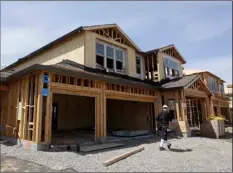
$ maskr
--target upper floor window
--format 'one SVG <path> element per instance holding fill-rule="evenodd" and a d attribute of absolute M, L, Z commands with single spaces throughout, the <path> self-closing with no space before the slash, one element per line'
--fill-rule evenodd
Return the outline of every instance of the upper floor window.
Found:
<path fill-rule="evenodd" d="M 219 91 L 220 93 L 224 93 L 224 86 L 221 82 L 221 84 L 219 84 Z"/>
<path fill-rule="evenodd" d="M 118 47 L 105 43 L 98 41 L 96 43 L 96 63 L 98 68 L 98 66 L 106 68 L 112 71 L 119 72 L 124 72 L 125 60 L 124 56 L 125 54 L 124 50 Z"/>
<path fill-rule="evenodd" d="M 212 92 L 217 92 L 216 80 L 214 78 L 210 77 L 208 78 L 209 82 L 209 87 Z"/>
<path fill-rule="evenodd" d="M 180 67 L 179 63 L 164 57 L 165 74 L 166 77 L 179 77 L 180 71 Z"/>
<path fill-rule="evenodd" d="M 136 73 L 137 77 L 142 77 L 143 73 L 143 67 L 142 69 L 143 63 L 142 65 L 143 61 L 142 63 L 142 57 L 138 55 L 136 55 Z"/>
<path fill-rule="evenodd" d="M 104 55 L 105 57 L 104 45 L 99 43 L 96 43 L 96 63 L 101 66 L 104 66 Z"/>

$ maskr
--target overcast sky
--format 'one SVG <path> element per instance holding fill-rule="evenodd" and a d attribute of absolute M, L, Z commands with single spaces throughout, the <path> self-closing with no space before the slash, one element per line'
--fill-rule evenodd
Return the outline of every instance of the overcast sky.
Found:
<path fill-rule="evenodd" d="M 82 25 L 91 25 L 111 23 L 117 23 L 138 46 L 145 51 L 174 43 L 188 63 L 185 66 L 186 69 L 192 69 L 209 70 L 228 82 L 232 84 L 232 2 L 172 2 L 159 2 L 154 1 L 144 2 L 124 2 L 120 1 L 116 2 L 61 2 L 7 2 L 1 2 L 1 65 L 8 65 L 20 58 L 48 43 L 68 32 Z"/>

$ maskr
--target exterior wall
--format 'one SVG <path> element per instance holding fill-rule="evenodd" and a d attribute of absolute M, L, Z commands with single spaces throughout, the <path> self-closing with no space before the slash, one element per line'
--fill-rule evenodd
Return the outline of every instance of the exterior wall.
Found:
<path fill-rule="evenodd" d="M 120 47 L 124 49 L 126 53 L 125 62 L 126 71 L 126 75 L 128 75 L 132 77 L 136 77 L 136 54 L 134 49 L 130 47 L 115 41 L 109 39 L 97 34 L 90 31 L 85 31 L 85 65 L 89 67 L 95 68 L 96 66 L 96 41 L 97 39 L 104 42 Z"/>
<path fill-rule="evenodd" d="M 68 39 L 52 48 L 40 54 L 30 58 L 30 59 L 25 62 L 14 67 L 14 69 L 19 70 L 23 69 L 37 63 L 39 64 L 48 65 L 55 64 L 62 61 L 62 60 L 66 59 L 77 62 L 77 63 L 84 64 L 84 34 L 80 35 L 78 35 Z"/>

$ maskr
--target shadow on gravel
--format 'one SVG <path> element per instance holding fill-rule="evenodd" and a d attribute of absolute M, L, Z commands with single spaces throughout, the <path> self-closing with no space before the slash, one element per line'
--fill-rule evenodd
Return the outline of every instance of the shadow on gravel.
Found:
<path fill-rule="evenodd" d="M 14 146 L 18 144 L 15 144 L 6 140 L 0 140 L 0 144 L 7 146 Z"/>
<path fill-rule="evenodd" d="M 192 152 L 194 150 L 190 149 L 179 149 L 171 148 L 170 151 L 173 152 Z"/>

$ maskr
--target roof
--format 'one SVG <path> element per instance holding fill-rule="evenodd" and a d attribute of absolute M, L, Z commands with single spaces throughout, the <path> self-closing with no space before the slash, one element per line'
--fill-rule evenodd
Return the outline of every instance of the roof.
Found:
<path fill-rule="evenodd" d="M 187 62 L 186 61 L 178 50 L 174 44 L 173 44 L 159 48 L 153 49 L 154 50 L 145 51 L 144 53 L 148 54 L 160 51 L 161 53 L 164 49 L 165 50 L 173 48 L 178 54 L 180 58 L 180 60 L 181 60 L 183 64 Z"/>
<path fill-rule="evenodd" d="M 10 69 L 11 68 L 23 62 L 24 62 L 30 58 L 39 54 L 46 50 L 47 50 L 52 47 L 70 37 L 76 35 L 74 34 L 79 34 L 84 31 L 96 29 L 105 28 L 114 27 L 118 29 L 126 39 L 128 39 L 130 43 L 131 43 L 134 48 L 140 52 L 141 50 L 137 46 L 127 35 L 117 24 L 106 24 L 102 25 L 98 25 L 86 26 L 81 26 L 66 34 L 51 42 L 44 46 L 29 54 L 19 59 L 15 62 L 4 68 L 4 70 Z"/>
<path fill-rule="evenodd" d="M 195 81 L 200 80 L 200 81 L 208 94 L 211 95 L 212 95 L 212 93 L 200 78 L 199 75 L 188 75 L 186 76 L 181 77 L 183 78 L 174 79 L 168 82 L 161 85 L 161 88 L 164 90 L 169 89 L 186 88 L 187 88 L 195 82 Z"/>
<path fill-rule="evenodd" d="M 191 70 L 183 70 L 183 73 L 187 74 L 185 75 L 196 74 L 207 73 L 215 77 L 225 83 L 226 82 L 219 77 L 212 73 L 213 72 L 202 70 L 193 70 L 189 69 Z"/>
<path fill-rule="evenodd" d="M 58 73 L 62 73 L 64 75 L 83 78 L 95 80 L 101 80 L 108 81 L 109 83 L 122 85 L 128 85 L 138 87 L 143 87 L 151 89 L 155 89 L 159 87 L 159 83 L 143 80 L 131 77 L 126 75 L 122 75 L 113 73 L 108 73 L 102 70 L 98 69 L 90 68 L 69 60 L 63 60 L 63 61 L 57 64 L 53 65 L 47 65 L 35 64 L 22 70 L 12 74 L 7 77 L 7 81 L 30 73 L 31 72 L 38 70 L 44 70 L 50 72 Z"/>
<path fill-rule="evenodd" d="M 7 77 L 12 73 L 6 72 L 4 72 L 0 71 L 0 81 L 6 81 Z"/>
<path fill-rule="evenodd" d="M 195 80 L 199 78 L 199 76 L 197 75 L 187 75 L 189 76 L 184 76 L 184 77 L 172 80 L 166 83 L 161 85 L 161 88 L 166 89 L 182 88 L 186 88 L 184 87 L 189 86 L 189 84 L 195 81 L 197 81 Z"/>

